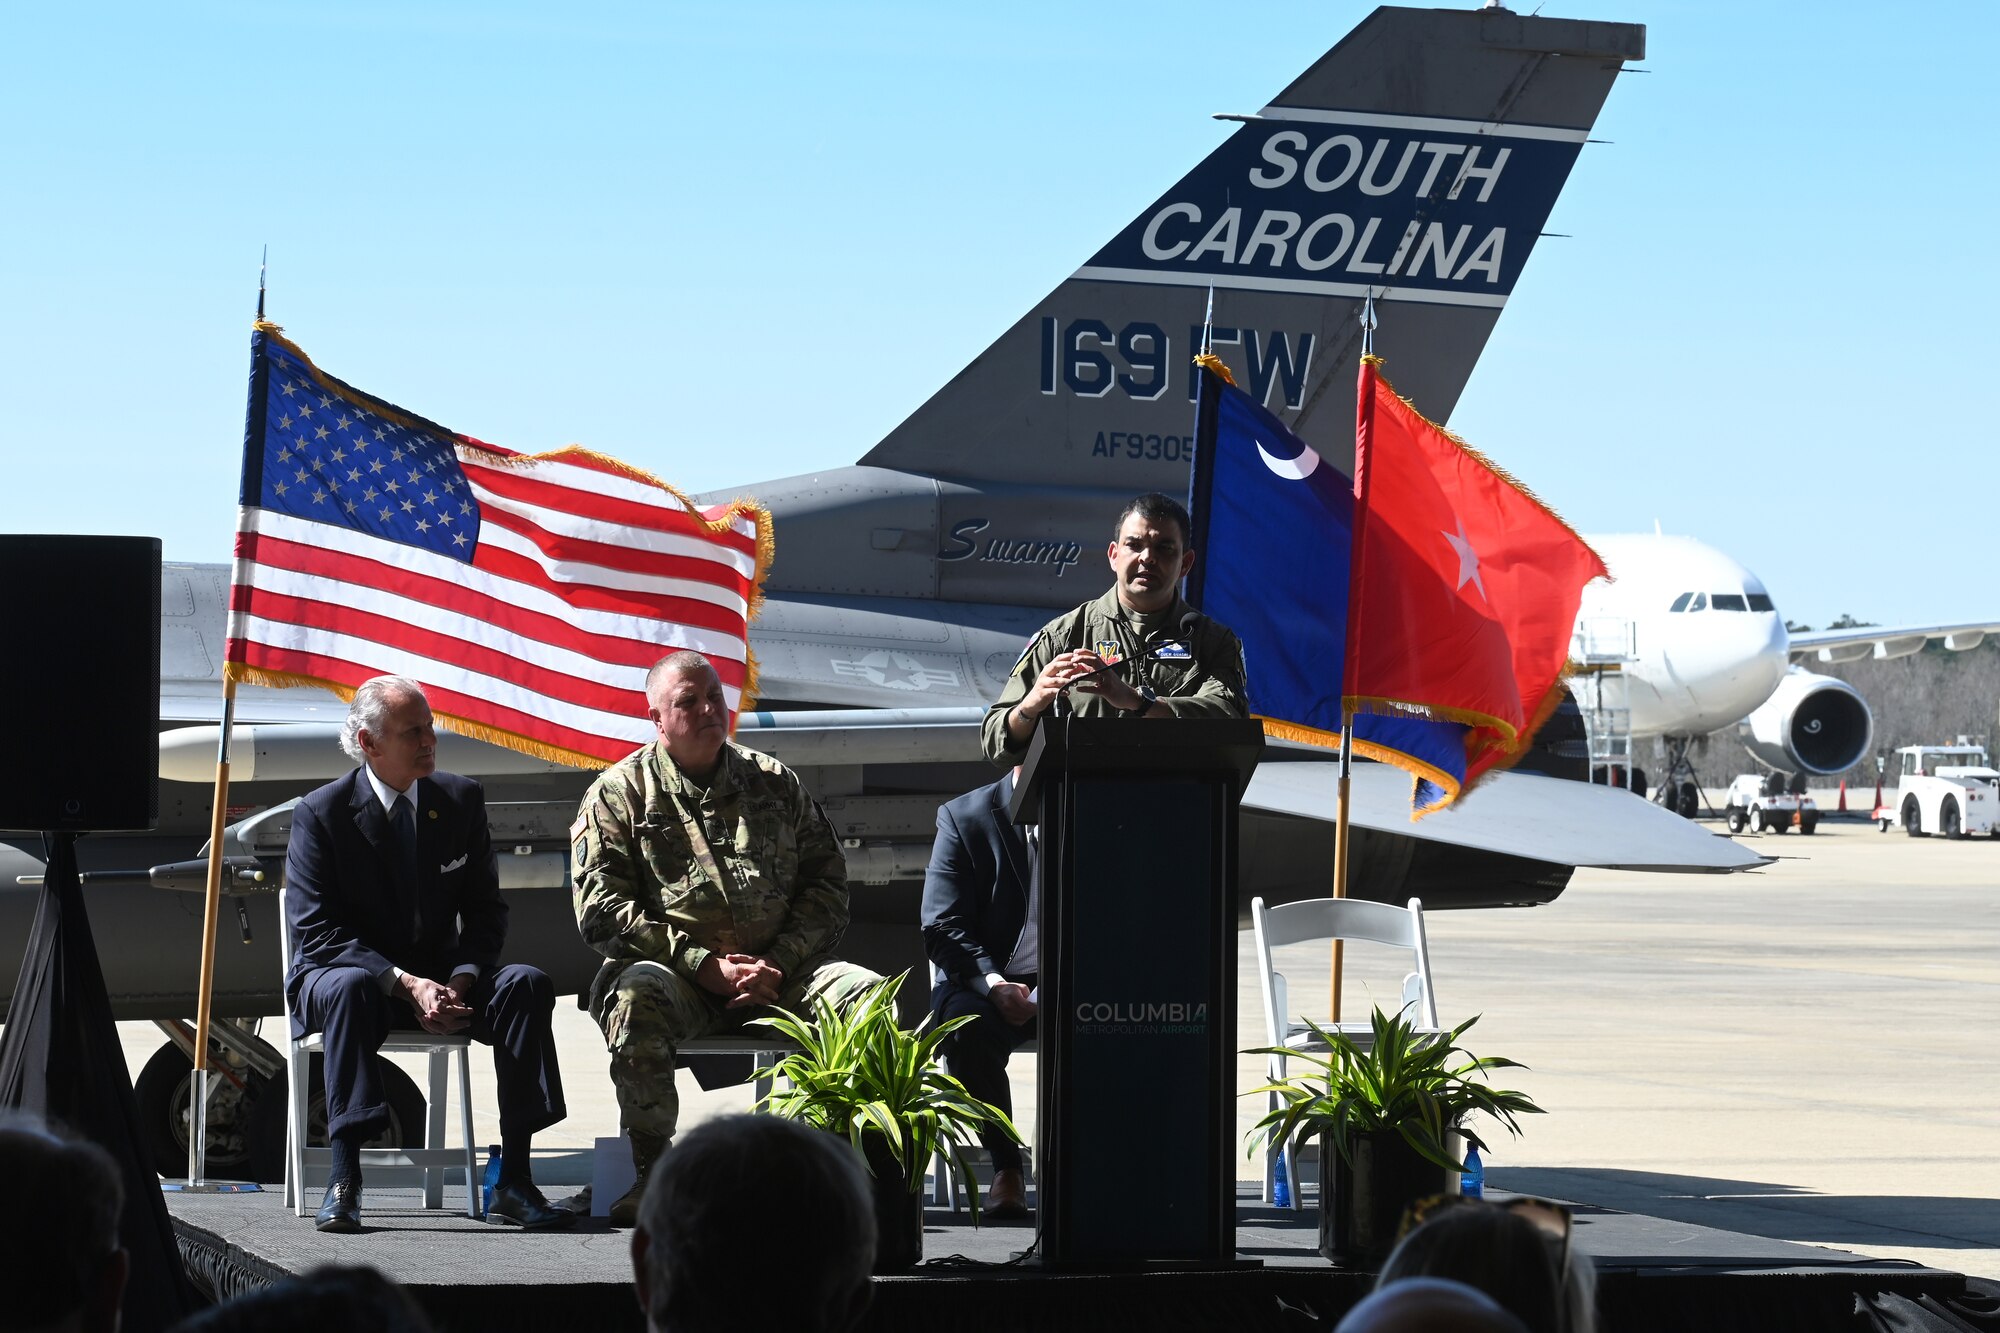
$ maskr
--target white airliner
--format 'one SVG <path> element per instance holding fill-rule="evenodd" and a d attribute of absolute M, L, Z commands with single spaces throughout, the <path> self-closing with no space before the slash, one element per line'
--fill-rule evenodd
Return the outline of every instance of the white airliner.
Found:
<path fill-rule="evenodd" d="M 1942 626 L 1872 627 L 1790 634 L 1760 579 L 1732 557 L 1695 539 L 1654 533 L 1587 536 L 1616 581 L 1591 583 L 1583 592 L 1571 655 L 1589 668 L 1573 678 L 1572 687 L 1588 719 L 1595 707 L 1628 710 L 1630 735 L 1666 739 L 1669 769 L 1653 786 L 1663 802 L 1692 815 L 1698 798 L 1685 755 L 1694 739 L 1741 722 L 1741 739 L 1757 760 L 1790 774 L 1837 774 L 1864 760 L 1872 742 L 1873 716 L 1863 696 L 1849 684 L 1794 664 L 1809 660 L 1835 662 L 1911 655 L 1935 638 L 1954 651 L 1975 648 L 2000 621 Z"/>

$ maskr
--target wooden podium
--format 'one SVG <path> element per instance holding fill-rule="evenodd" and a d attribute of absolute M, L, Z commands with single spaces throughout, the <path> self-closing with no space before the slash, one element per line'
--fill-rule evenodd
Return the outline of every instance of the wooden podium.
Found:
<path fill-rule="evenodd" d="M 1238 806 L 1263 747 L 1261 724 L 1246 719 L 1043 718 L 1031 742 L 1009 812 L 1016 822 L 1040 825 L 1038 1171 L 1042 1261 L 1051 1268 L 1086 1269 L 1168 1265 L 1235 1266 L 1235 1086 Z"/>

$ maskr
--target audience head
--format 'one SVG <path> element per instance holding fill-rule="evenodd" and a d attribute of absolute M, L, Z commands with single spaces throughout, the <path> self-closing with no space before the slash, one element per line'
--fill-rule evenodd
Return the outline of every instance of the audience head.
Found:
<path fill-rule="evenodd" d="M 844 1139 L 769 1115 L 738 1115 L 711 1120 L 680 1136 L 652 1169 L 631 1242 L 637 1296 L 654 1333 L 704 1333 L 740 1327 L 749 1297 L 759 1312 L 758 1324 L 795 1333 L 839 1333 L 855 1326 L 869 1305 L 876 1238 L 872 1198 L 860 1160 Z M 783 1280 L 773 1280 L 773 1256 L 782 1256 Z"/>
<path fill-rule="evenodd" d="M 1350 1310 L 1337 1326 L 1336 1333 L 1525 1333 L 1525 1326 L 1487 1295 L 1463 1283 L 1440 1278 L 1416 1277 L 1378 1286 L 1374 1292 Z"/>
<path fill-rule="evenodd" d="M 0 1333 L 25 1333 L 43 1330 L 88 1333 L 118 1329 L 129 1260 L 118 1234 L 125 1196 L 119 1168 L 104 1148 L 51 1129 L 45 1122 L 25 1112 L 0 1112 L 0 1174 L 17 1203 L 0 1214 L 0 1249 L 12 1277 L 0 1285 Z"/>
<path fill-rule="evenodd" d="M 1534 1333 L 1590 1333 L 1594 1326 L 1594 1281 L 1588 1257 L 1574 1250 L 1568 1210 L 1556 1204 L 1524 1198 L 1498 1203 L 1442 1195 L 1413 1207 L 1411 1226 L 1385 1262 L 1378 1277 L 1378 1291 L 1397 1281 L 1417 1277 L 1438 1277 L 1464 1283 L 1488 1295 Z"/>
<path fill-rule="evenodd" d="M 183 1320 L 171 1333 L 260 1333 L 264 1330 L 281 1329 L 286 1333 L 341 1333 L 358 1329 L 373 1333 L 431 1333 L 431 1325 L 419 1307 L 401 1287 L 372 1267 L 327 1265 L 246 1294 Z"/>

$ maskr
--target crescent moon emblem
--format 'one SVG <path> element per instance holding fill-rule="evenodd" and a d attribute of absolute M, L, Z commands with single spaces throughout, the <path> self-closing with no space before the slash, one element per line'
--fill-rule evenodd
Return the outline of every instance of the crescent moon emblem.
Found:
<path fill-rule="evenodd" d="M 1261 442 L 1257 442 L 1257 447 L 1267 468 L 1275 474 L 1289 480 L 1302 480 L 1311 475 L 1321 462 L 1320 456 L 1308 446 L 1297 457 L 1290 459 L 1278 458 L 1265 449 Z"/>

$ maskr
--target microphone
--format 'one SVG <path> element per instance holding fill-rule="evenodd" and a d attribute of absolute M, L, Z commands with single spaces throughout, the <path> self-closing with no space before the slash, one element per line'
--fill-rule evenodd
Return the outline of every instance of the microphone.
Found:
<path fill-rule="evenodd" d="M 1126 657 L 1079 675 L 1068 682 L 1058 696 L 1059 701 L 1064 700 L 1069 689 L 1100 674 L 1121 672 L 1132 663 L 1153 659 L 1164 649 L 1170 646 L 1178 646 L 1185 650 L 1192 651 L 1188 641 L 1202 614 L 1191 609 L 1181 619 L 1174 635 L 1168 636 L 1163 629 L 1160 634 L 1142 647 L 1142 651 L 1134 656 Z"/>

